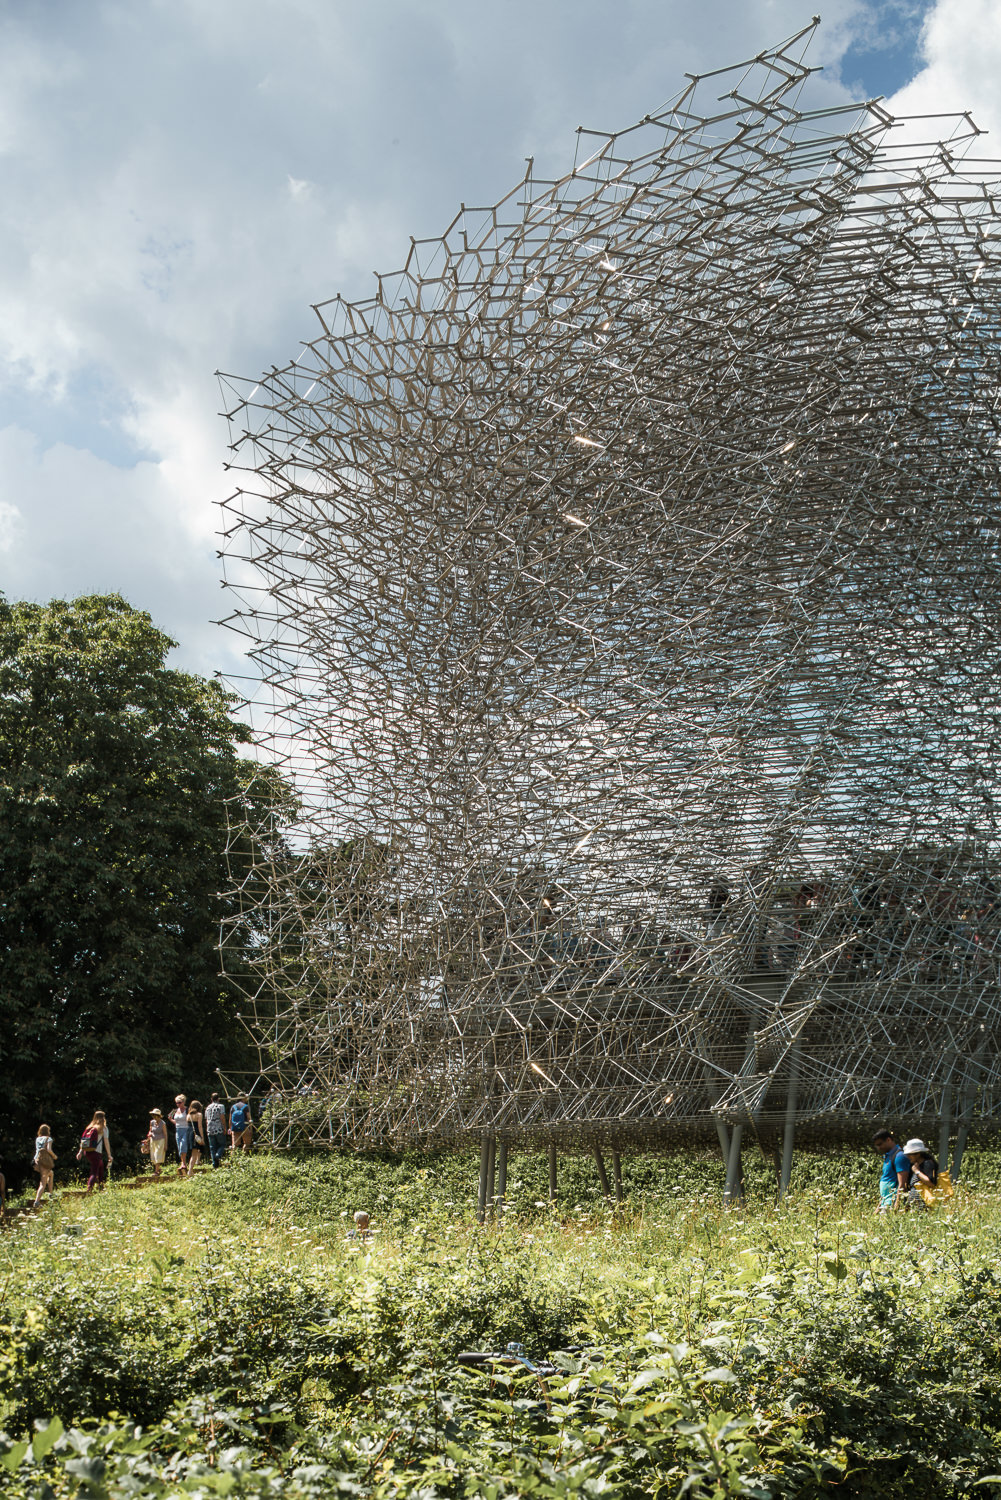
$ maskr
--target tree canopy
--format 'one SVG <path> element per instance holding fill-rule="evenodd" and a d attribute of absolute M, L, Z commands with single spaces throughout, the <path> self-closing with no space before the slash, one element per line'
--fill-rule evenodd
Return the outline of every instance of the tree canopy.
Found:
<path fill-rule="evenodd" d="M 258 828 L 274 830 L 292 811 L 292 796 L 276 774 L 253 765 L 237 753 L 250 731 L 231 716 L 234 700 L 217 683 L 165 666 L 173 641 L 118 595 L 37 604 L 0 602 L 0 1029 L 4 1038 L 0 1125 L 9 1159 L 22 1155 L 39 1119 L 76 1134 L 82 1113 L 103 1106 L 118 1127 L 137 1126 L 152 1105 L 211 1085 L 216 1066 L 239 1067 L 242 1039 L 235 986 L 219 977 L 219 924 L 227 926 L 228 970 L 238 970 L 241 945 L 253 946 L 253 930 L 232 922 L 232 883 L 251 877 Z"/>

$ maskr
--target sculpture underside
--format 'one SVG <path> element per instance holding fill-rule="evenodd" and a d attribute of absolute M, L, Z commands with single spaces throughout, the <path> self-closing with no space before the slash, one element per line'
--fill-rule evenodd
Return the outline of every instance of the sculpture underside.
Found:
<path fill-rule="evenodd" d="M 805 34 L 745 65 L 697 80 L 629 131 L 579 136 L 577 164 L 558 182 L 527 178 L 495 208 L 463 210 L 440 240 L 419 242 L 371 301 L 320 305 L 320 336 L 254 386 L 227 378 L 235 466 L 247 472 L 226 510 L 227 566 L 263 684 L 255 702 L 262 759 L 287 771 L 304 799 L 301 822 L 242 883 L 240 915 L 257 933 L 245 1008 L 276 1103 L 317 1138 L 361 1145 L 452 1142 L 491 1131 L 511 1141 L 655 1143 L 743 1126 L 767 1140 L 787 1118 L 822 1136 L 888 1116 L 915 1129 L 991 1117 L 1000 1082 L 1001 874 L 996 796 L 1001 689 L 998 214 L 991 164 L 966 158 L 978 134 L 969 120 L 894 122 L 877 103 L 806 109 Z"/>

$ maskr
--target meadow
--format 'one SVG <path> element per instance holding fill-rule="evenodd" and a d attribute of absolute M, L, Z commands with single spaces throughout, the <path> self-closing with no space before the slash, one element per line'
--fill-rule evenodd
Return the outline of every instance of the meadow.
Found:
<path fill-rule="evenodd" d="M 589 1158 L 561 1160 L 560 1201 L 548 1204 L 544 1155 L 512 1155 L 504 1220 L 475 1224 L 477 1161 L 471 1154 L 391 1157 L 257 1155 L 196 1179 L 138 1191 L 113 1186 L 90 1200 L 66 1195 L 0 1234 L 0 1491 L 11 1500 L 148 1496 L 375 1497 L 677 1497 L 944 1497 L 1001 1493 L 1001 1158 L 972 1148 L 951 1211 L 874 1217 L 876 1159 L 851 1150 L 801 1154 L 788 1201 L 776 1206 L 772 1163 L 748 1154 L 746 1207 L 723 1209 L 719 1159 L 704 1151 L 623 1158 L 626 1203 L 605 1204 Z M 460 1351 L 501 1349 L 515 1340 L 536 1360 L 554 1350 L 555 1374 L 460 1368 Z M 354 1209 L 369 1209 L 376 1232 L 371 1244 L 347 1238 Z"/>

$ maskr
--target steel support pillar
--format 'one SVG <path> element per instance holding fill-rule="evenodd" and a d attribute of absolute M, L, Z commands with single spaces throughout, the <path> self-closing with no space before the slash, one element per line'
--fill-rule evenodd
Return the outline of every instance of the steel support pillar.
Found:
<path fill-rule="evenodd" d="M 621 1159 L 619 1151 L 613 1148 L 611 1152 L 613 1171 L 613 1177 L 616 1202 L 622 1203 L 624 1198 L 621 1169 Z"/>
<path fill-rule="evenodd" d="M 600 1147 L 595 1144 L 594 1151 L 595 1160 L 600 1183 L 603 1195 L 607 1199 L 611 1199 L 611 1189 L 604 1161 Z"/>
<path fill-rule="evenodd" d="M 799 1056 L 799 1045 L 798 1040 L 791 1049 L 790 1068 L 784 1129 L 782 1161 L 779 1191 L 779 1203 L 783 1200 L 790 1184 L 793 1158 L 797 1102 L 798 1098 Z"/>
<path fill-rule="evenodd" d="M 497 1189 L 495 1205 L 497 1217 L 501 1217 L 504 1211 L 507 1180 L 508 1142 L 503 1136 L 498 1143 L 497 1154 Z"/>
<path fill-rule="evenodd" d="M 480 1169 L 477 1212 L 478 1222 L 482 1224 L 485 1219 L 488 1189 L 488 1170 L 490 1159 L 490 1140 L 489 1133 L 484 1132 L 481 1144 Z"/>
<path fill-rule="evenodd" d="M 724 1196 L 724 1205 L 731 1204 L 742 1196 L 741 1187 L 741 1146 L 744 1126 L 736 1123 L 732 1130 Z"/>

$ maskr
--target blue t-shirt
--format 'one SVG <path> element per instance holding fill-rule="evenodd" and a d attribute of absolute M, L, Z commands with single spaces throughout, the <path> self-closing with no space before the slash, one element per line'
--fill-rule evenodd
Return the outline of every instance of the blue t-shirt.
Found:
<path fill-rule="evenodd" d="M 898 1144 L 894 1145 L 884 1155 L 880 1182 L 896 1190 L 898 1183 L 898 1173 L 905 1173 L 905 1186 L 910 1179 L 911 1163 Z"/>

